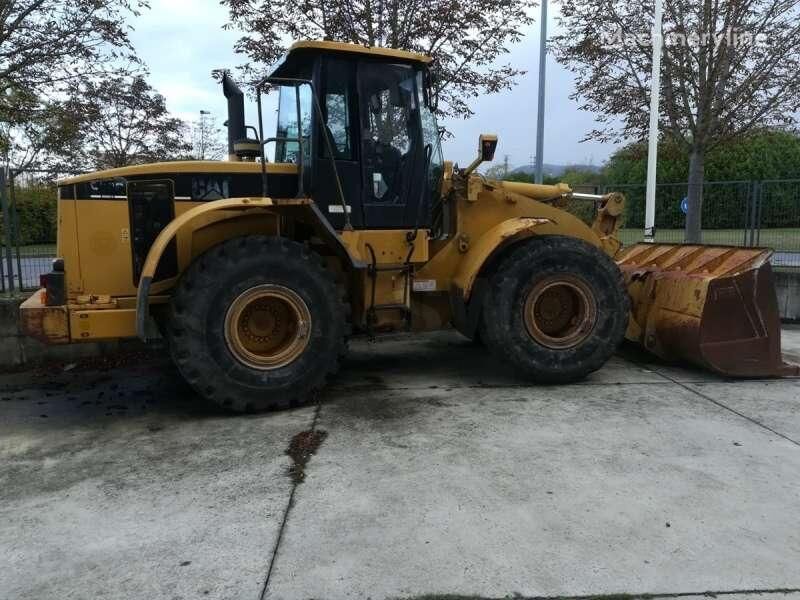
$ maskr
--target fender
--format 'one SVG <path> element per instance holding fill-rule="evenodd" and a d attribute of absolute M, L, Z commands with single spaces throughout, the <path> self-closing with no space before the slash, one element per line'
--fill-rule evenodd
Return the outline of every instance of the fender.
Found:
<path fill-rule="evenodd" d="M 303 198 L 275 201 L 270 198 L 249 197 L 218 200 L 204 203 L 190 209 L 174 219 L 159 233 L 148 252 L 137 287 L 136 320 L 137 337 L 147 342 L 146 324 L 149 313 L 149 292 L 154 275 L 162 255 L 169 243 L 183 227 L 198 217 L 210 212 L 222 210 L 239 210 L 243 211 L 258 210 L 269 212 L 279 212 L 283 209 L 300 208 L 307 210 L 311 215 L 319 233 L 353 269 L 364 269 L 365 265 L 350 255 L 337 233 L 319 210 L 312 200 Z"/>
<path fill-rule="evenodd" d="M 501 222 L 485 232 L 470 247 L 460 264 L 453 279 L 453 289 L 460 291 L 464 301 L 468 301 L 475 283 L 483 267 L 492 256 L 498 251 L 517 241 L 537 235 L 556 235 L 564 233 L 564 228 L 550 218 L 536 217 L 516 217 Z M 600 247 L 600 241 L 596 234 L 582 222 L 573 217 L 576 223 L 570 223 L 571 229 L 570 234 L 596 246 Z M 583 227 L 576 227 L 578 222 Z"/>

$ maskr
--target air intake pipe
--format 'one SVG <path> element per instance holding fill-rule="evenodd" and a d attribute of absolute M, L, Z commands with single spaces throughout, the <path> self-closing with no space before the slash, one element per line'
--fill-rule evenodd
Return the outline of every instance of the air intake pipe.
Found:
<path fill-rule="evenodd" d="M 226 72 L 222 78 L 223 92 L 227 100 L 227 105 L 228 119 L 226 123 L 228 136 L 228 160 L 237 162 L 241 160 L 236 154 L 234 146 L 237 141 L 244 139 L 246 135 L 244 117 L 244 97 L 243 93 L 238 86 Z"/>

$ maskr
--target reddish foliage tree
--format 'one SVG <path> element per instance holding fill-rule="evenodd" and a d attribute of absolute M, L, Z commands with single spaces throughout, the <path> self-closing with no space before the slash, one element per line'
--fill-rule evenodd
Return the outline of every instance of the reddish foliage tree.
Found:
<path fill-rule="evenodd" d="M 686 224 L 687 241 L 700 241 L 704 159 L 709 150 L 727 140 L 764 126 L 794 127 L 800 102 L 800 53 L 795 42 L 800 32 L 799 0 L 665 0 L 663 32 L 665 42 L 662 62 L 660 130 L 685 147 L 689 157 L 688 181 L 689 207 Z M 638 140 L 646 136 L 648 120 L 653 3 L 615 0 L 565 0 L 562 6 L 561 32 L 553 41 L 557 58 L 577 75 L 574 95 L 584 109 L 598 113 L 598 126 L 589 136 L 597 139 Z"/>
<path fill-rule="evenodd" d="M 533 0 L 307 0 L 299 3 L 292 0 L 221 0 L 229 7 L 230 19 L 228 26 L 245 32 L 234 48 L 249 59 L 244 68 L 251 79 L 256 79 L 286 51 L 286 39 L 328 39 L 370 46 L 378 46 L 415 51 L 434 57 L 436 80 L 434 95 L 440 114 L 465 118 L 471 115 L 469 101 L 479 96 L 508 89 L 523 71 L 509 64 L 497 64 L 497 60 L 507 52 L 507 44 L 521 40 L 523 27 L 533 22 L 530 9 L 536 4 Z"/>

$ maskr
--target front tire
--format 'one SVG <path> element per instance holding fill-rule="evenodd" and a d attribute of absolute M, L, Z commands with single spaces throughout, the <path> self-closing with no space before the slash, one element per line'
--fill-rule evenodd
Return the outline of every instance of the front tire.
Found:
<path fill-rule="evenodd" d="M 347 321 L 347 309 L 331 272 L 325 268 L 320 257 L 302 245 L 285 239 L 265 236 L 247 236 L 226 241 L 198 257 L 182 276 L 170 302 L 168 334 L 172 356 L 180 372 L 200 395 L 225 409 L 237 412 L 255 412 L 285 408 L 307 402 L 338 369 L 339 361 L 346 348 L 346 337 L 350 333 Z"/>
<path fill-rule="evenodd" d="M 603 252 L 582 240 L 559 236 L 545 236 L 525 242 L 504 259 L 490 281 L 490 288 L 484 304 L 480 326 L 481 336 L 491 351 L 537 382 L 546 383 L 568 383 L 582 379 L 602 366 L 613 354 L 623 339 L 629 316 L 629 301 L 623 277 L 617 265 Z"/>

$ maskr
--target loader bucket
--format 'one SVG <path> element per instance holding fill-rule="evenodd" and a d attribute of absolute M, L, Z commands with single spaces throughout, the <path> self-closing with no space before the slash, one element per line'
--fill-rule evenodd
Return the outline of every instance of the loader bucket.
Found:
<path fill-rule="evenodd" d="M 783 362 L 781 351 L 780 319 L 770 261 L 772 251 L 767 249 L 693 245 L 651 244 L 642 243 L 625 249 L 615 258 L 625 277 L 631 299 L 631 315 L 625 337 L 665 360 L 686 360 L 696 365 L 729 377 L 772 377 L 800 375 L 800 366 Z"/>

